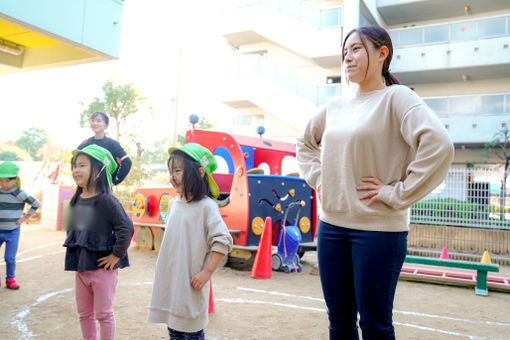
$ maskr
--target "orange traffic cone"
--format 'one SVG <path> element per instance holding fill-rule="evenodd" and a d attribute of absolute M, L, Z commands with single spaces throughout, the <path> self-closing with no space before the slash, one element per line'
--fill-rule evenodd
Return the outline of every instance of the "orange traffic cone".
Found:
<path fill-rule="evenodd" d="M 442 250 L 441 254 L 439 258 L 442 259 L 450 259 L 447 248 L 445 246 Z"/>
<path fill-rule="evenodd" d="M 208 314 L 210 314 L 214 312 L 214 305 L 213 296 L 212 285 L 212 281 L 210 279 L 210 284 L 209 301 L 208 310 Z"/>
<path fill-rule="evenodd" d="M 271 248 L 272 226 L 272 221 L 271 217 L 266 217 L 265 222 L 264 228 L 261 236 L 251 272 L 251 277 L 258 279 L 270 279 L 272 276 L 271 255 L 272 257 Z"/>

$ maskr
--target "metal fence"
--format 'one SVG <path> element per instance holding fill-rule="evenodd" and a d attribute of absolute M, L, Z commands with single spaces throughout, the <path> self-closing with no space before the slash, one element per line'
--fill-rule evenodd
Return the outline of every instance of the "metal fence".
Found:
<path fill-rule="evenodd" d="M 505 175 L 503 170 L 495 169 L 450 169 L 443 183 L 430 194 L 412 207 L 410 213 L 410 224 L 420 224 L 446 226 L 468 227 L 510 230 L 510 206 L 509 191 L 510 178 L 506 183 L 507 189 L 503 191 L 501 184 Z"/>

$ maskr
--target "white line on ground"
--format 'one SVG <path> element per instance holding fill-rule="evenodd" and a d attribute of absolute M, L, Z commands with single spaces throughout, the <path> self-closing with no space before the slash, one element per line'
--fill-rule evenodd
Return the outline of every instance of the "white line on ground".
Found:
<path fill-rule="evenodd" d="M 16 260 L 16 263 L 20 263 L 30 261 L 32 260 L 41 258 L 46 256 L 51 255 L 57 254 L 65 252 L 65 250 L 61 249 L 63 250 L 60 250 L 46 254 L 41 255 L 37 255 L 23 259 L 19 260 Z M 0 262 L 0 266 L 5 265 L 5 262 L 1 261 L 3 262 Z"/>
<path fill-rule="evenodd" d="M 510 323 L 506 323 L 489 321 L 481 321 L 465 319 L 456 318 L 452 317 L 436 315 L 432 314 L 428 314 L 416 312 L 394 310 L 393 309 L 394 313 L 398 313 L 406 315 L 423 316 L 421 317 L 435 318 L 462 322 L 478 324 L 485 324 L 489 325 L 496 326 L 510 327 Z"/>
<path fill-rule="evenodd" d="M 11 324 L 12 326 L 17 328 L 22 334 L 21 340 L 37 336 L 30 332 L 24 321 L 25 317 L 31 312 L 32 308 L 51 297 L 73 291 L 73 287 L 49 293 L 37 298 L 36 302 L 27 307 L 17 314 Z M 253 300 L 237 298 L 233 299 L 223 298 L 214 298 L 215 302 L 235 303 L 246 304 L 264 304 L 324 313 L 328 311 L 323 308 L 312 307 L 261 300 Z M 452 336 L 463 337 L 474 340 L 485 340 L 489 338 L 460 333 L 454 332 L 428 327 L 394 321 L 395 325 L 410 327 L 427 331 L 450 335 Z M 477 323 L 486 324 L 494 326 L 510 326 L 510 324 L 497 322 L 485 321 L 478 321 L 463 319 L 449 317 L 415 312 L 397 311 L 394 312 L 409 315 L 443 319 L 473 323 Z M 253 292 L 308 300 L 319 301 L 324 301 L 322 299 L 306 296 L 301 296 L 273 291 L 268 291 L 237 286 L 236 289 Z M 122 282 L 118 285 L 140 286 L 141 285 L 153 285 L 152 281 L 144 281 L 142 282 Z M 490 338 L 494 340 L 502 340 L 498 339 Z"/>
<path fill-rule="evenodd" d="M 297 309 L 313 311 L 318 312 L 326 312 L 326 309 L 324 309 L 287 304 L 280 303 L 268 301 L 241 299 L 240 298 L 234 299 L 229 299 L 217 298 L 219 299 L 214 299 L 214 301 L 230 303 L 251 304 L 265 304 L 278 306 Z M 443 330 L 406 323 L 402 323 L 394 321 L 394 324 L 404 326 L 415 328 L 432 332 L 451 335 L 451 336 L 466 337 L 469 339 L 478 340 L 500 340 L 502 339 L 497 339 L 482 337 L 475 336 L 467 334 L 460 333 L 447 331 Z"/>
<path fill-rule="evenodd" d="M 431 318 L 435 318 L 462 322 L 478 324 L 485 324 L 489 325 L 496 326 L 510 327 L 510 323 L 506 323 L 489 321 L 481 321 L 465 319 L 451 317 L 438 315 L 421 313 L 417 312 L 402 311 L 398 310 L 393 310 L 394 313 L 398 313 L 406 315 L 411 315 Z M 281 296 L 290 297 L 294 298 L 324 302 L 325 299 L 306 296 L 302 296 L 285 293 L 274 291 L 263 290 L 236 286 L 236 289 L 240 290 L 266 294 Z"/>
<path fill-rule="evenodd" d="M 290 304 L 281 303 L 269 301 L 259 300 L 252 300 L 236 298 L 236 299 L 214 298 L 214 302 L 218 301 L 219 302 L 234 303 L 238 303 L 261 304 L 265 304 L 278 306 L 291 308 L 298 309 L 308 310 L 318 312 L 326 312 L 326 309 L 320 308 L 301 306 Z"/>
<path fill-rule="evenodd" d="M 285 293 L 283 293 L 275 291 L 269 291 L 257 289 L 236 286 L 236 289 L 246 291 L 254 292 L 259 293 L 263 293 L 273 295 L 289 297 L 303 299 L 324 302 L 324 298 L 318 298 L 306 296 L 301 296 Z"/>
<path fill-rule="evenodd" d="M 62 246 L 63 244 L 62 240 L 61 242 L 57 242 L 53 243 L 40 245 L 32 248 L 27 249 L 17 253 L 17 256 L 20 256 L 24 254 L 25 253 L 33 251 L 39 249 L 51 246 L 59 245 Z"/>
<path fill-rule="evenodd" d="M 30 338 L 37 336 L 28 330 L 28 329 L 24 321 L 24 319 L 30 312 L 33 307 L 53 296 L 69 292 L 75 290 L 71 288 L 68 288 L 63 290 L 52 292 L 39 297 L 36 300 L 36 302 L 27 307 L 17 314 L 14 319 L 11 323 L 11 325 L 17 328 L 22 334 L 22 339 Z"/>
<path fill-rule="evenodd" d="M 455 336 L 462 337 L 467 337 L 468 339 L 479 340 L 503 340 L 499 338 L 491 338 L 475 336 L 461 333 L 446 331 L 438 329 L 427 327 L 406 323 L 402 323 L 394 321 L 393 323 L 396 325 L 406 326 L 408 327 L 415 328 L 428 331 Z"/>

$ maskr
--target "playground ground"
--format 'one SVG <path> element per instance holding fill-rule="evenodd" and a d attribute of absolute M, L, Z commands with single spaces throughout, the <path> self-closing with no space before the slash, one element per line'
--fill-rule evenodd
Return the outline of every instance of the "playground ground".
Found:
<path fill-rule="evenodd" d="M 304 269 L 302 273 L 283 274 L 274 272 L 271 280 L 257 280 L 250 278 L 250 272 L 219 268 L 213 278 L 214 312 L 206 331 L 206 339 L 327 339 L 327 317 L 318 277 L 309 274 L 316 260 L 315 252 L 304 255 Z M 23 226 L 18 254 L 17 278 L 22 287 L 17 291 L 6 290 L 4 279 L 0 291 L 0 339 L 81 339 L 74 298 L 74 273 L 63 271 L 64 255 L 63 241 L 65 233 L 45 229 L 37 225 Z M 487 297 L 476 296 L 473 289 L 400 281 L 396 293 L 394 316 L 397 339 L 510 339 L 510 293 L 489 292 Z M 114 307 L 117 321 L 117 339 L 168 339 L 165 325 L 146 323 L 157 254 L 132 247 L 129 252 L 131 267 L 121 270 Z M 510 267 L 501 267 L 498 275 L 510 276 Z M 0 259 L 0 276 L 4 278 L 5 264 Z M 4 246 L 0 250 L 3 258 Z"/>

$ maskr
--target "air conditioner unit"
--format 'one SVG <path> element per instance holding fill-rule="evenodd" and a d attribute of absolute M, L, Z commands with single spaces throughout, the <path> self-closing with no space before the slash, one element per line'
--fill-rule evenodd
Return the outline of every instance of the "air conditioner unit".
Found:
<path fill-rule="evenodd" d="M 13 55 L 18 56 L 22 54 L 23 54 L 25 48 L 21 45 L 5 40 L 0 38 L 0 52 L 2 52 Z"/>

